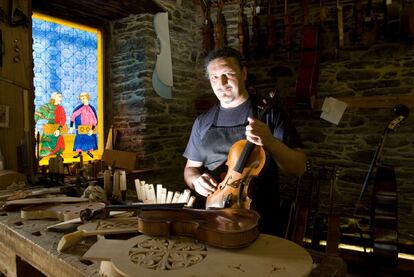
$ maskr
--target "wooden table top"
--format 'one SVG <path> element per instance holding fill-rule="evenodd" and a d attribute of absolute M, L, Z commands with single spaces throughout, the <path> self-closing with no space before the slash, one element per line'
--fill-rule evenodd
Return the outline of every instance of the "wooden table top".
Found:
<path fill-rule="evenodd" d="M 46 227 L 58 222 L 57 220 L 29 220 L 21 219 L 20 212 L 0 212 L 0 249 L 5 249 L 0 255 L 0 271 L 8 270 L 8 276 L 15 276 L 12 271 L 10 261 L 15 260 L 15 255 L 28 262 L 47 276 L 102 276 L 99 271 L 105 268 L 116 273 L 108 276 L 136 276 L 138 271 L 146 276 L 159 276 L 160 272 L 141 264 L 155 264 L 161 255 L 166 263 L 159 265 L 163 276 L 185 276 L 188 272 L 192 276 L 307 276 L 312 268 L 312 258 L 306 250 L 290 241 L 272 236 L 262 235 L 252 244 L 245 248 L 228 250 L 211 247 L 197 242 L 190 238 L 179 238 L 160 239 L 142 235 L 133 237 L 127 240 L 115 240 L 105 239 L 96 241 L 96 237 L 87 237 L 77 244 L 61 253 L 57 252 L 57 246 L 63 234 L 47 231 Z M 98 246 L 106 245 L 107 251 L 98 250 Z M 161 249 L 166 246 L 170 247 L 168 251 Z M 159 248 L 155 253 L 151 247 Z M 84 254 L 91 262 L 82 258 Z M 133 274 L 127 274 L 128 270 L 132 270 Z M 154 257 L 154 253 L 158 254 L 158 258 Z M 102 267 L 100 261 L 105 261 Z M 165 272 L 165 267 L 171 268 Z M 105 258 L 102 253 L 106 254 Z"/>
<path fill-rule="evenodd" d="M 188 276 L 258 276 L 262 277 L 269 276 L 297 277 L 302 276 L 308 276 L 312 269 L 312 258 L 306 250 L 292 242 L 278 237 L 261 234 L 257 240 L 247 247 L 238 249 L 220 249 L 200 243 L 191 238 L 178 237 L 162 238 L 157 238 L 141 235 L 125 240 L 115 240 L 101 239 L 84 254 L 84 259 L 103 261 L 102 269 L 106 276 L 146 276 L 150 277 L 163 276 L 177 277 Z"/>
<path fill-rule="evenodd" d="M 47 231 L 46 227 L 58 222 L 57 220 L 27 220 L 21 219 L 20 212 L 0 212 L 0 253 L 0 271 L 8 270 L 6 276 L 15 276 L 15 269 L 11 268 L 16 255 L 29 263 L 47 276 L 63 276 L 67 277 L 96 276 L 103 276 L 99 274 L 99 263 L 81 262 L 82 255 L 96 242 L 96 238 L 87 238 L 74 247 L 63 253 L 57 252 L 57 244 L 64 233 L 59 233 Z"/>

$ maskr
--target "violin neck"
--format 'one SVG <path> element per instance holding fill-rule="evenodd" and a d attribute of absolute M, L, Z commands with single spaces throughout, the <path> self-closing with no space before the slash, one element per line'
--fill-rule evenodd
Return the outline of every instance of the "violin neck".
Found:
<path fill-rule="evenodd" d="M 241 153 L 233 170 L 239 173 L 242 173 L 245 167 L 249 157 L 255 146 L 256 145 L 252 143 L 248 141 L 247 141 Z"/>

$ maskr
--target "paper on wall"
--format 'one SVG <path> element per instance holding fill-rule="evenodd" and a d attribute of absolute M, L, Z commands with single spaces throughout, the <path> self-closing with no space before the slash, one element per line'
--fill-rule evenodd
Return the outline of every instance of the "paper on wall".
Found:
<path fill-rule="evenodd" d="M 324 100 L 322 107 L 322 112 L 320 118 L 332 123 L 338 125 L 346 109 L 347 105 L 348 104 L 344 102 L 336 99 L 332 97 L 326 97 Z"/>

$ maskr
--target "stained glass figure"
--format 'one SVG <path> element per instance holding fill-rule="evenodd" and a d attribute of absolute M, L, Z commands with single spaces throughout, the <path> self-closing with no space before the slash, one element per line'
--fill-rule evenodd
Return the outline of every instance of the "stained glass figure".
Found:
<path fill-rule="evenodd" d="M 47 122 L 42 125 L 43 133 L 41 137 L 41 142 L 40 155 L 39 159 L 51 155 L 61 155 L 65 149 L 65 142 L 62 134 L 67 131 L 66 118 L 65 109 L 61 106 L 62 100 L 62 94 L 59 92 L 54 92 L 51 96 L 49 103 L 42 105 L 35 113 L 35 122 L 47 120 L 45 121 Z"/>
<path fill-rule="evenodd" d="M 88 93 L 83 92 L 78 96 L 82 103 L 73 110 L 70 122 L 71 132 L 73 132 L 73 125 L 75 125 L 76 133 L 73 149 L 77 154 L 72 158 L 77 158 L 82 155 L 82 151 L 86 151 L 86 154 L 93 158 L 91 151 L 98 149 L 97 142 L 97 136 L 95 131 L 97 123 L 98 123 L 96 110 L 93 106 L 89 104 L 90 97 Z"/>

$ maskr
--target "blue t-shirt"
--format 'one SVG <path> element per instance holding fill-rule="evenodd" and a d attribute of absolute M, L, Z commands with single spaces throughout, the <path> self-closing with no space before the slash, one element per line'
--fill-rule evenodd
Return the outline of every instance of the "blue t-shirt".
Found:
<path fill-rule="evenodd" d="M 255 113 L 253 108 L 252 103 L 249 99 L 237 107 L 233 108 L 224 108 L 219 105 L 215 105 L 206 112 L 197 117 L 193 125 L 190 137 L 183 155 L 187 159 L 200 162 L 204 160 L 200 155 L 199 147 L 201 140 L 213 123 L 216 112 L 219 109 L 218 117 L 216 122 L 217 126 L 230 127 L 240 125 L 247 122 L 247 116 L 253 117 Z M 278 105 L 274 105 L 264 116 L 263 120 L 269 127 L 274 137 L 280 140 L 291 148 L 302 148 L 303 146 L 302 142 L 294 126 L 286 113 Z"/>

